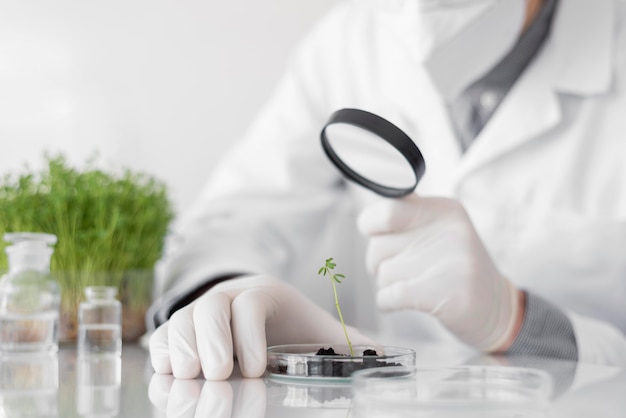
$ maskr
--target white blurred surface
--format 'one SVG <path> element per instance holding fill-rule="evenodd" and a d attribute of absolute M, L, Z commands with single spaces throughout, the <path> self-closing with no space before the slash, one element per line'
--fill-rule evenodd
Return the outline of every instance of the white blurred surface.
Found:
<path fill-rule="evenodd" d="M 337 0 L 230 0 L 226 1 L 206 0 L 118 0 L 96 1 L 72 0 L 0 0 L 0 175 L 20 169 L 27 163 L 33 168 L 41 165 L 43 152 L 64 153 L 73 164 L 79 164 L 98 152 L 100 164 L 108 167 L 124 167 L 151 173 L 167 183 L 177 211 L 190 204 L 224 151 L 241 136 L 277 82 L 291 50 L 311 26 Z"/>

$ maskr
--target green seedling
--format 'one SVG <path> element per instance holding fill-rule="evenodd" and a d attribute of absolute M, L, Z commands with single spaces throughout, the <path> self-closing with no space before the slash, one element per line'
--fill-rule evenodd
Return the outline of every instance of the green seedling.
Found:
<path fill-rule="evenodd" d="M 349 338 L 345 324 L 340 307 L 337 292 L 336 283 L 342 284 L 342 279 L 345 279 L 345 275 L 337 273 L 333 274 L 332 271 L 337 265 L 333 262 L 333 258 L 329 258 L 325 260 L 325 265 L 319 269 L 318 274 L 324 276 L 328 275 L 332 283 L 335 301 L 335 305 L 343 328 L 344 333 L 350 352 L 351 356 L 354 356 L 354 353 L 351 342 Z"/>

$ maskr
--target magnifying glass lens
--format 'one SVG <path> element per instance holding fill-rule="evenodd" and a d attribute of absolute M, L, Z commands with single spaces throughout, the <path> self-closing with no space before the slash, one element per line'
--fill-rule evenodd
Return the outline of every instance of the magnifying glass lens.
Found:
<path fill-rule="evenodd" d="M 412 193 L 426 170 L 422 154 L 412 140 L 401 130 L 393 124 L 377 115 L 358 109 L 340 109 L 332 114 L 321 132 L 322 147 L 329 158 L 346 178 L 359 184 L 383 196 L 398 198 Z"/>
<path fill-rule="evenodd" d="M 329 144 L 340 159 L 356 173 L 372 182 L 389 188 L 402 189 L 411 188 L 415 183 L 415 174 L 410 164 L 404 156 L 388 142 L 373 133 L 352 125 L 339 123 L 328 126 L 326 132 Z"/>

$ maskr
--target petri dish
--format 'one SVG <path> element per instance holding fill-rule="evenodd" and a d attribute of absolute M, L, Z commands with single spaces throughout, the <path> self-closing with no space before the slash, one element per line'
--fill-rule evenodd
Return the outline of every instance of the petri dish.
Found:
<path fill-rule="evenodd" d="M 287 379 L 291 381 L 296 381 L 349 383 L 353 372 L 366 369 L 395 366 L 415 366 L 415 351 L 408 348 L 385 346 L 353 346 L 354 356 L 350 356 L 349 347 L 345 344 L 292 344 L 288 345 L 271 346 L 267 350 L 267 361 L 266 376 L 272 379 Z M 327 349 L 333 347 L 335 355 L 317 354 L 320 348 Z M 370 355 L 365 351 L 374 349 L 377 355 Z"/>
<path fill-rule="evenodd" d="M 401 367 L 391 367 L 382 369 L 357 371 L 352 376 L 352 410 L 354 418 L 414 418 L 429 417 L 468 418 L 535 418 L 544 417 L 552 392 L 552 381 L 547 372 L 538 369 L 498 366 L 466 366 L 433 368 Z"/>

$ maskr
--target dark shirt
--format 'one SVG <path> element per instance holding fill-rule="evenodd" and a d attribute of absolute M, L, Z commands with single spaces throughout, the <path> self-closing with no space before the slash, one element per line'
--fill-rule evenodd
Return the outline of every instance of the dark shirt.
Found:
<path fill-rule="evenodd" d="M 467 150 L 494 113 L 499 105 L 516 81 L 539 51 L 548 35 L 556 6 L 558 0 L 546 0 L 542 8 L 532 23 L 522 34 L 513 48 L 497 65 L 481 78 L 473 83 L 462 92 L 459 97 L 449 103 L 450 115 L 463 151 Z"/>

